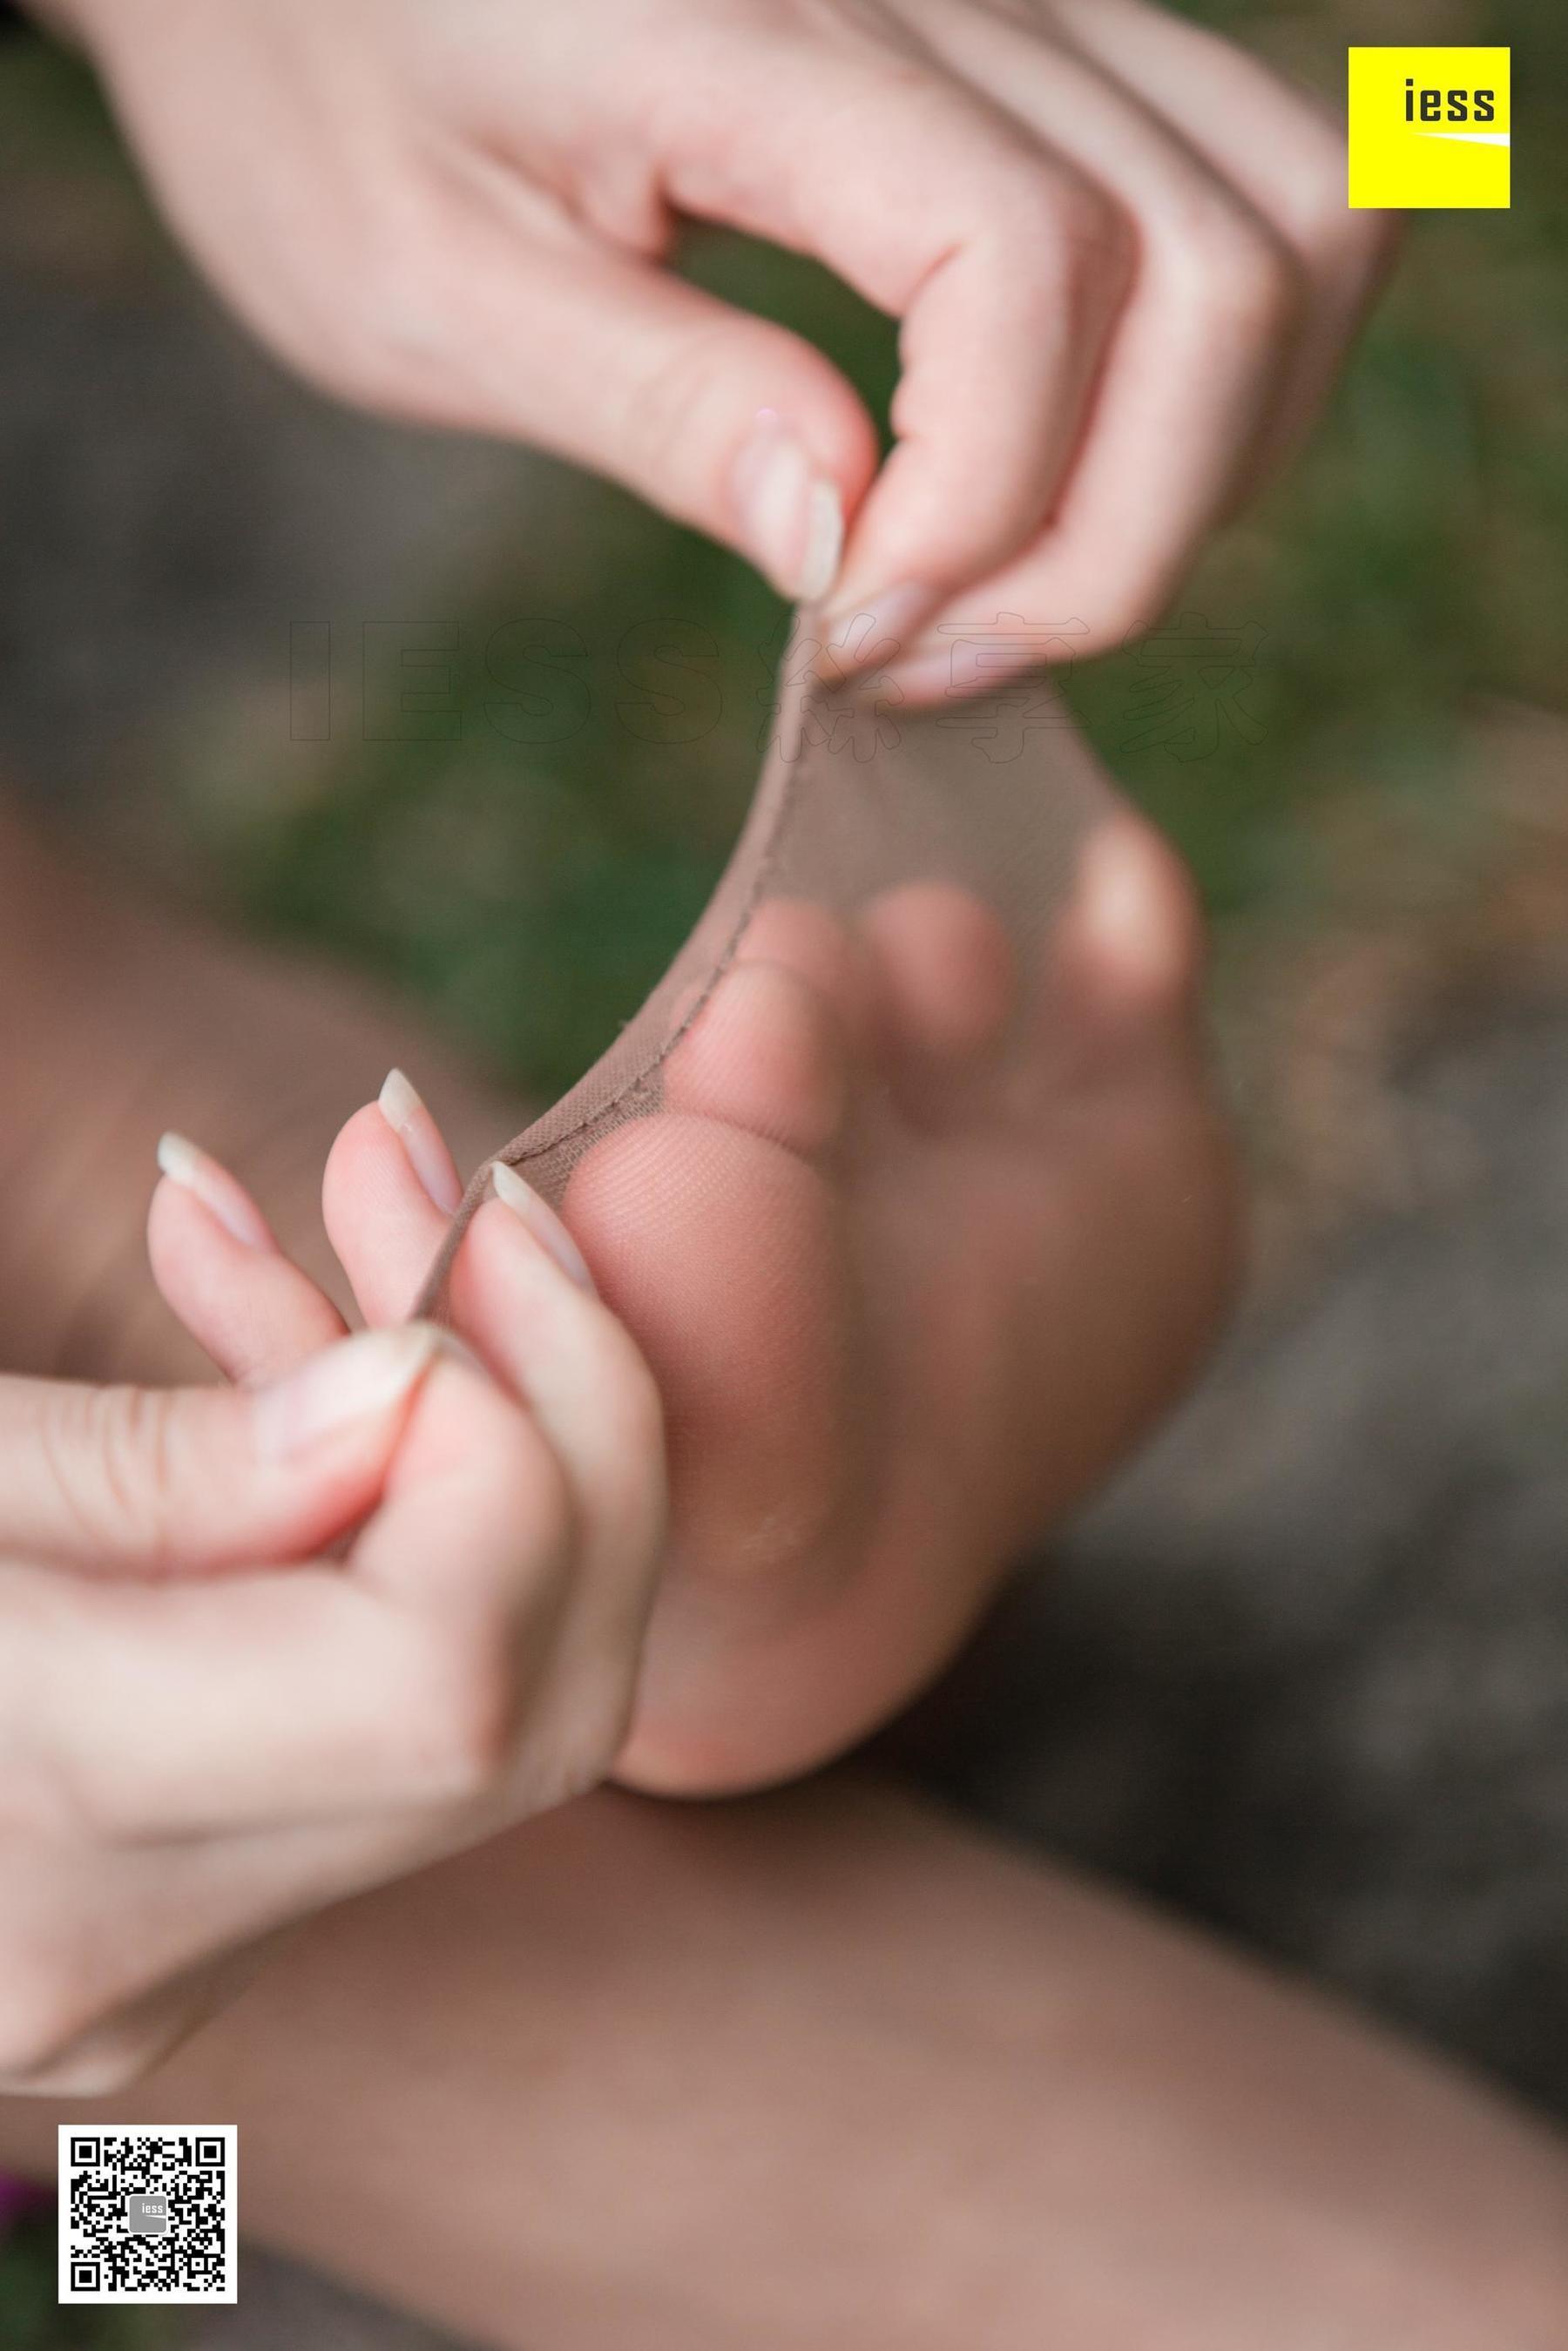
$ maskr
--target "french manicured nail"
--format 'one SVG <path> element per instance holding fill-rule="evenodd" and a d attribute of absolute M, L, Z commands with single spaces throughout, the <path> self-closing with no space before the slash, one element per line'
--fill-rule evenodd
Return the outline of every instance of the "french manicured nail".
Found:
<path fill-rule="evenodd" d="M 387 1412 L 412 1391 L 441 1346 L 441 1333 L 431 1324 L 414 1323 L 356 1335 L 323 1350 L 278 1383 L 256 1392 L 253 1406 L 254 1439 L 258 1455 L 267 1459 L 292 1458 L 346 1425 Z"/>
<path fill-rule="evenodd" d="M 597 1295 L 592 1277 L 567 1227 L 550 1206 L 509 1165 L 497 1161 L 489 1168 L 495 1196 L 513 1211 L 571 1280 L 591 1294 Z"/>
<path fill-rule="evenodd" d="M 745 542 L 754 559 L 779 591 L 803 603 L 814 603 L 827 594 L 839 570 L 844 535 L 843 504 L 836 484 L 816 472 L 806 448 L 773 410 L 758 413 L 755 431 L 736 459 L 731 486 Z"/>
<path fill-rule="evenodd" d="M 389 1072 L 378 1098 L 378 1108 L 401 1144 L 415 1176 L 433 1202 L 445 1215 L 454 1215 L 462 1199 L 463 1187 L 442 1136 L 426 1105 L 404 1073 L 396 1067 Z"/>
<path fill-rule="evenodd" d="M 264 1217 L 242 1186 L 222 1165 L 181 1134 L 170 1131 L 161 1137 L 155 1156 L 161 1173 L 181 1188 L 193 1195 L 233 1238 L 252 1249 L 275 1249 L 276 1241 Z"/>

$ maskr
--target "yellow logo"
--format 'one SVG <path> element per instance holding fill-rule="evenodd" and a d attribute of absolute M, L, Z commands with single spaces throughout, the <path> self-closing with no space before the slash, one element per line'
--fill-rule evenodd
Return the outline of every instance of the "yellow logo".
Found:
<path fill-rule="evenodd" d="M 1507 208 L 1511 202 L 1510 48 L 1503 47 L 1352 47 L 1349 51 L 1349 204 L 1355 208 Z"/>

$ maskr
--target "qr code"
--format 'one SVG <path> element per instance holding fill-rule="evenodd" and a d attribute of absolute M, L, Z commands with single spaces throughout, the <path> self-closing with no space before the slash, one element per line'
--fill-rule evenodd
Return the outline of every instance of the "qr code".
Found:
<path fill-rule="evenodd" d="M 62 2126 L 59 2131 L 59 2300 L 62 2304 L 234 2304 L 236 2300 L 236 2132 L 234 2126 L 123 2126 L 112 2129 Z"/>

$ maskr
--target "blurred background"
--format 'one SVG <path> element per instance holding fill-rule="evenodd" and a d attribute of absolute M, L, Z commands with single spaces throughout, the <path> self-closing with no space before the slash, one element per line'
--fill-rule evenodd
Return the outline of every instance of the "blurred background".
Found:
<path fill-rule="evenodd" d="M 1203 1390 L 1147 1456 L 1021 1580 L 997 1624 L 900 1741 L 910 1765 L 988 1818 L 1144 1886 L 1488 2067 L 1568 2121 L 1568 18 L 1553 0 L 1191 0 L 1191 7 L 1337 99 L 1349 39 L 1512 43 L 1516 130 L 1511 212 L 1425 215 L 1318 443 L 1287 484 L 1214 549 L 1166 629 L 1065 683 L 1108 764 L 1193 861 L 1215 921 L 1215 1015 L 1255 1170 L 1255 1280 L 1237 1334 Z M 721 865 L 754 778 L 783 612 L 735 559 L 538 456 L 370 424 L 305 393 L 240 339 L 166 245 L 82 71 L 41 39 L 0 44 L 0 758 L 8 786 L 135 884 L 261 937 L 333 956 L 416 1000 L 502 1076 L 542 1097 L 570 1081 L 613 1034 L 683 937 Z M 0 2246 L 0 2333 L 9 2351 L 413 2344 L 415 2335 L 268 2264 L 239 2313 L 178 2336 L 157 2317 L 61 2327 L 42 2221 Z M 698 237 L 692 272 L 817 337 L 879 403 L 893 377 L 890 329 L 821 274 L 738 239 Z"/>

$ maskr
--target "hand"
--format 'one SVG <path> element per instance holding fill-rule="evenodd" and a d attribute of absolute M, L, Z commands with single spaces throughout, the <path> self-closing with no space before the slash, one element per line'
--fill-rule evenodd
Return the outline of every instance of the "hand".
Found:
<path fill-rule="evenodd" d="M 933 699 L 952 684 L 942 619 L 988 620 L 1003 611 L 1068 628 L 1077 653 L 1102 651 L 1158 616 L 1207 534 L 1312 419 L 1375 282 L 1389 240 L 1385 217 L 1347 209 L 1340 127 L 1242 52 L 1141 0 L 49 0 L 90 46 L 170 218 L 236 310 L 302 371 L 350 400 L 419 420 L 521 436 L 616 477 L 675 516 L 746 551 L 786 594 L 877 615 L 905 692 Z M 683 215 L 730 224 L 818 256 L 904 326 L 894 452 L 879 472 L 873 426 L 844 379 L 808 343 L 683 283 L 667 266 Z"/>
<path fill-rule="evenodd" d="M 1237 1243 L 1234 1165 L 1200 1044 L 1197 928 L 1186 874 L 1150 830 L 1124 810 L 1092 829 L 1049 950 L 1026 967 L 981 901 L 958 889 L 917 886 L 883 893 L 852 923 L 787 897 L 759 907 L 706 1008 L 661 1066 L 660 1110 L 597 1141 L 576 1164 L 558 1217 L 535 1198 L 529 1211 L 570 1262 L 580 1249 L 656 1377 L 669 1423 L 670 1539 L 618 1777 L 656 1792 L 724 1792 L 805 1771 L 868 1734 L 945 1665 L 1008 1567 L 1120 1460 L 1192 1375 L 1228 1302 Z M 326 1166 L 326 1225 L 368 1322 L 401 1322 L 420 1292 L 463 1189 L 440 1134 L 404 1080 L 345 1126 Z M 268 1367 L 280 1261 L 209 1221 L 175 1254 L 154 1219 L 154 1256 L 165 1296 L 224 1369 L 243 1379 Z M 448 1286 L 454 1325 L 496 1373 L 485 1262 L 464 1249 Z"/>
<path fill-rule="evenodd" d="M 467 1240 L 487 1303 L 474 1326 L 507 1385 L 422 1325 L 349 1339 L 307 1277 L 270 1249 L 249 1308 L 275 1336 L 270 1372 L 306 1349 L 304 1364 L 253 1390 L 134 1391 L 10 1379 L 0 1388 L 0 2087 L 67 2094 L 102 2090 L 151 2064 L 211 2003 L 209 1964 L 296 1918 L 587 1789 L 608 1770 L 623 1735 L 663 1519 L 662 1433 L 652 1382 L 626 1334 L 498 1200 L 483 1209 Z M 214 1230 L 266 1231 L 246 1196 L 187 1148 L 153 1203 L 155 1243 L 164 1264 L 180 1265 Z"/>

